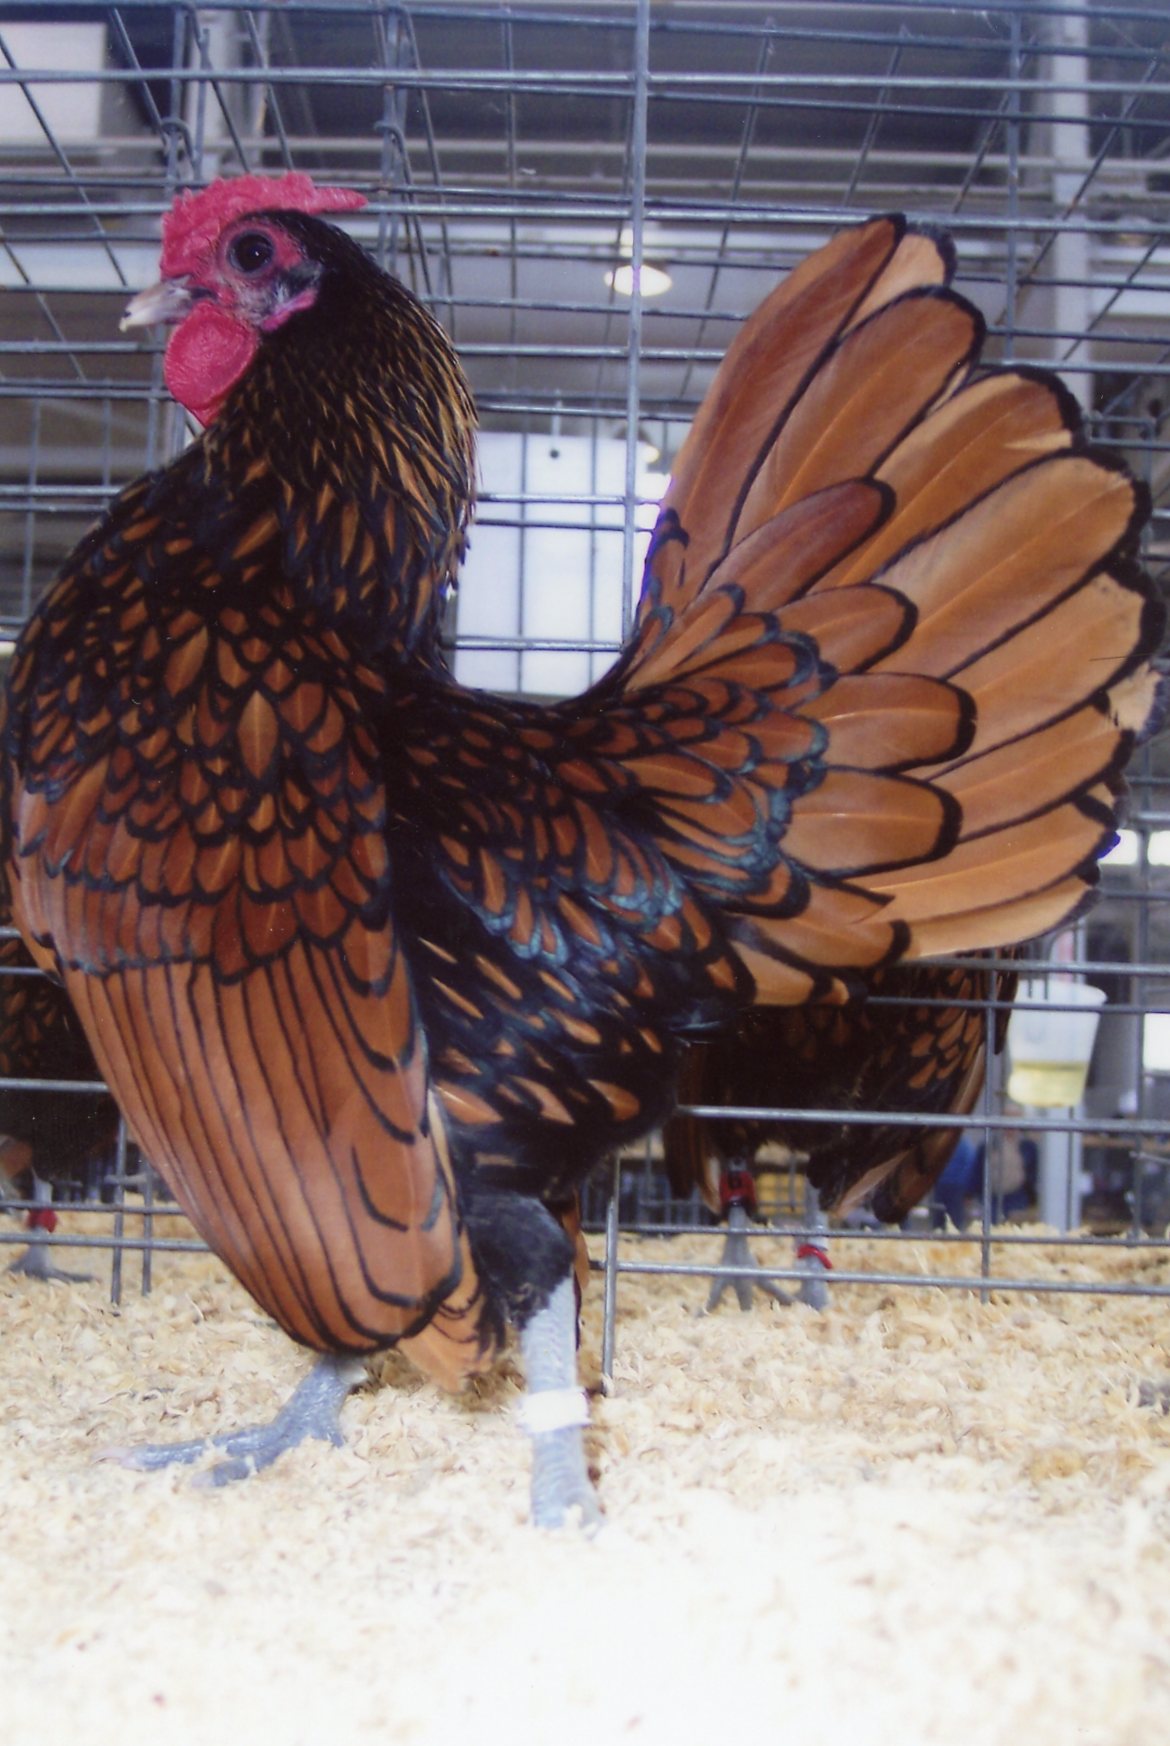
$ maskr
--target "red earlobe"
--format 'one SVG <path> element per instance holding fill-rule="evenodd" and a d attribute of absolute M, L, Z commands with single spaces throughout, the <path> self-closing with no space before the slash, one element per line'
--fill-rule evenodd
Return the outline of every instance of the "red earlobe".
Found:
<path fill-rule="evenodd" d="M 174 329 L 166 348 L 164 372 L 167 386 L 173 397 L 206 426 L 216 416 L 226 395 L 248 368 L 259 344 L 254 330 L 210 303 L 201 303 Z"/>

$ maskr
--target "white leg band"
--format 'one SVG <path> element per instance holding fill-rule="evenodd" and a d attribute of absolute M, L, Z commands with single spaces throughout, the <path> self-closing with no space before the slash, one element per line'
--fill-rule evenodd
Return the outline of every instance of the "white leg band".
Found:
<path fill-rule="evenodd" d="M 562 1429 L 585 1426 L 590 1422 L 587 1398 L 583 1389 L 575 1387 L 545 1389 L 526 1393 L 516 1410 L 519 1425 L 529 1436 L 536 1436 Z"/>

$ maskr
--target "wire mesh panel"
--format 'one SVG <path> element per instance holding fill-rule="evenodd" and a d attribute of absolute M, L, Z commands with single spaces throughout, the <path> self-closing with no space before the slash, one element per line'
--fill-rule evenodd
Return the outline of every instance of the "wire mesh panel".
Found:
<path fill-rule="evenodd" d="M 483 436 L 481 505 L 451 630 L 455 672 L 469 683 L 541 695 L 570 694 L 604 672 L 628 624 L 653 504 L 735 326 L 795 262 L 851 218 L 895 208 L 954 233 L 959 288 L 987 317 L 989 357 L 1058 367 L 1097 437 L 1116 446 L 1152 494 L 1145 562 L 1164 587 L 1170 572 L 1170 35 L 1164 6 L 1061 4 L 605 4 L 147 4 L 6 7 L 0 38 L 0 658 L 58 565 L 117 486 L 178 452 L 193 428 L 163 390 L 160 353 L 117 330 L 126 295 L 154 277 L 159 221 L 177 190 L 231 172 L 296 169 L 362 189 L 370 203 L 348 228 L 430 305 L 460 348 L 479 404 Z M 977 1268 L 938 1277 L 1028 1283 L 1029 1232 L 991 1231 L 1006 1202 L 1066 1232 L 1080 1255 L 1099 1241 L 1160 1245 L 1170 1216 L 1169 812 L 1166 754 L 1155 746 L 1135 771 L 1128 829 L 1104 869 L 1104 899 L 1075 930 L 1034 953 L 1034 1004 L 1086 981 L 1105 993 L 1087 1091 L 1068 1105 L 1007 1081 L 1005 1057 L 995 1054 L 983 1105 L 960 1121 L 983 1156 L 949 1210 L 974 1228 L 950 1239 Z M 152 1226 L 155 1187 L 117 1132 L 77 1180 L 96 1221 L 84 1241 L 151 1248 L 187 1241 Z M 708 1228 L 696 1203 L 671 1197 L 654 1142 L 586 1210 L 610 1231 L 610 1295 L 616 1288 L 618 1223 L 650 1232 Z M 778 1155 L 764 1209 L 772 1227 L 804 1230 L 798 1157 Z M 9 1078 L 4 1092 L 81 1109 L 90 1089 L 60 1076 L 39 1087 Z M 754 1107 L 783 1111 L 773 1088 L 762 1082 Z M 29 971 L 14 965 L 0 976 L 5 999 Z M 834 1238 L 840 1277 L 850 1277 L 846 1234 Z M 894 1231 L 883 1281 L 901 1277 Z M 800 1111 L 805 1120 L 840 1120 L 840 1111 Z"/>

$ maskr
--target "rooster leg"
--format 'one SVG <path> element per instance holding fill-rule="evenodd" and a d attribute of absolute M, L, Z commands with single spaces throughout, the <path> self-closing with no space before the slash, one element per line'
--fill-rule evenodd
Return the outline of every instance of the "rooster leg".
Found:
<path fill-rule="evenodd" d="M 824 1275 L 831 1267 L 824 1241 L 828 1226 L 816 1191 L 809 1182 L 806 1186 L 806 1223 L 812 1234 L 801 1242 L 797 1251 L 797 1264 L 804 1275 L 798 1290 L 799 1301 L 821 1312 L 828 1307 L 829 1294 Z"/>
<path fill-rule="evenodd" d="M 34 1175 L 32 1185 L 32 1198 L 39 1204 L 28 1216 L 29 1243 L 24 1253 L 11 1264 L 8 1271 L 45 1281 L 53 1281 L 72 1284 L 92 1281 L 95 1276 L 56 1267 L 50 1262 L 48 1239 L 58 1222 L 52 1207 L 52 1186 Z"/>
<path fill-rule="evenodd" d="M 114 1460 L 134 1470 L 153 1470 L 174 1464 L 188 1464 L 197 1461 L 210 1449 L 221 1450 L 228 1458 L 198 1477 L 195 1484 L 214 1488 L 247 1477 L 273 1463 L 279 1456 L 310 1437 L 342 1447 L 344 1441 L 339 1422 L 340 1408 L 349 1394 L 363 1382 L 366 1373 L 363 1360 L 352 1357 L 328 1354 L 321 1357 L 285 1405 L 270 1422 L 219 1436 L 177 1443 L 107 1449 L 100 1458 Z"/>
<path fill-rule="evenodd" d="M 574 1520 L 586 1531 L 596 1531 L 602 1520 L 596 1495 L 588 1475 L 582 1431 L 588 1420 L 588 1406 L 577 1376 L 576 1341 L 577 1316 L 574 1281 L 571 1275 L 557 1285 L 545 1305 L 526 1320 L 519 1331 L 527 1388 L 520 1412 L 522 1425 L 533 1441 L 531 1508 L 533 1524 L 539 1527 L 561 1527 Z"/>
<path fill-rule="evenodd" d="M 738 1269 L 737 1273 L 723 1272 L 713 1279 L 706 1306 L 708 1314 L 718 1306 L 728 1288 L 733 1286 L 741 1311 L 751 1310 L 754 1290 L 758 1289 L 782 1305 L 789 1306 L 799 1301 L 821 1311 L 827 1307 L 828 1293 L 823 1274 L 830 1264 L 822 1242 L 808 1238 L 798 1246 L 797 1265 L 804 1276 L 795 1295 L 784 1290 L 771 1279 L 756 1277 L 757 1264 L 748 1244 L 747 1235 L 751 1225 L 750 1212 L 754 1205 L 754 1185 L 748 1172 L 729 1170 L 725 1174 L 723 1197 L 727 1212 L 727 1234 L 720 1258 L 720 1269 Z M 818 1235 L 827 1228 L 815 1190 L 808 1185 L 806 1204 L 809 1227 Z"/>
<path fill-rule="evenodd" d="M 720 1268 L 742 1270 L 735 1273 L 722 1272 L 713 1279 L 706 1306 L 708 1314 L 716 1308 L 729 1288 L 734 1289 L 741 1311 L 751 1310 L 755 1287 L 784 1305 L 791 1305 L 796 1299 L 769 1279 L 749 1277 L 749 1273 L 755 1273 L 758 1266 L 746 1239 L 750 1223 L 747 1207 L 742 1201 L 734 1200 L 727 1205 L 727 1232 L 719 1263 Z"/>

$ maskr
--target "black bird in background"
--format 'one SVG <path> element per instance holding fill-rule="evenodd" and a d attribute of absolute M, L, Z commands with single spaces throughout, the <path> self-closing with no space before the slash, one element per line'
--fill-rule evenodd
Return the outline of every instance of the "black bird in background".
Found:
<path fill-rule="evenodd" d="M 750 1009 L 727 1033 L 688 1048 L 679 1079 L 680 1101 L 689 1104 L 813 1109 L 868 1116 L 866 1120 L 818 1121 L 787 1118 L 702 1120 L 679 1112 L 664 1126 L 664 1164 L 674 1192 L 683 1197 L 697 1186 L 708 1208 L 729 1218 L 729 1235 L 722 1262 L 725 1267 L 752 1265 L 745 1234 L 755 1205 L 754 1173 L 760 1148 L 769 1143 L 785 1146 L 809 1184 L 809 1217 L 815 1227 L 824 1212 L 844 1213 L 866 1202 L 880 1222 L 899 1223 L 931 1192 L 959 1137 L 956 1128 L 911 1126 L 881 1117 L 970 1115 L 977 1105 L 986 1074 L 988 1032 L 987 1001 L 995 1002 L 990 1028 L 993 1051 L 1001 1050 L 1017 979 L 1012 971 L 924 964 L 895 965 L 867 977 L 863 996 L 841 1005 Z M 824 1251 L 815 1239 L 801 1246 L 808 1270 L 799 1295 L 819 1308 L 825 1302 Z M 741 1307 L 749 1306 L 753 1281 L 735 1280 Z M 728 1280 L 714 1282 L 707 1307 L 715 1307 Z M 762 1290 L 788 1301 L 772 1282 L 756 1280 Z"/>
<path fill-rule="evenodd" d="M 100 1193 L 115 1166 L 119 1116 L 115 1102 L 103 1089 L 92 1094 L 0 1087 L 0 1199 L 39 1203 L 25 1213 L 31 1241 L 11 1269 L 41 1278 L 69 1282 L 90 1277 L 54 1266 L 43 1238 L 57 1227 L 54 1200 L 88 1199 Z M 100 1077 L 85 1035 L 65 993 L 42 974 L 21 974 L 36 968 L 20 939 L 0 935 L 0 1079 L 96 1080 Z"/>

